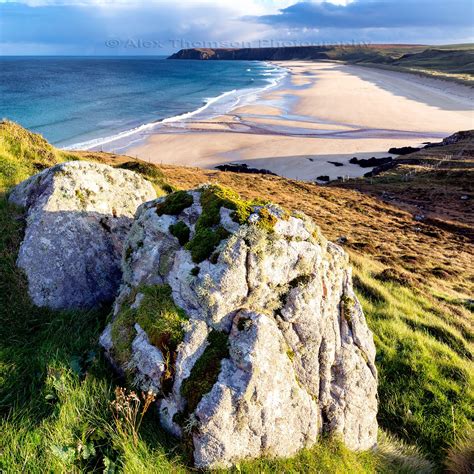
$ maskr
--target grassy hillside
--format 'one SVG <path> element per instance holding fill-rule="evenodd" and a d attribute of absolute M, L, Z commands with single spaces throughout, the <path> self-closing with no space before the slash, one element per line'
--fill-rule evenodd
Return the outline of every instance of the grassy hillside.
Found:
<path fill-rule="evenodd" d="M 470 44 L 463 45 L 441 46 L 432 47 L 416 45 L 377 45 L 346 47 L 336 47 L 327 54 L 330 59 L 346 61 L 350 63 L 420 74 L 425 76 L 451 80 L 472 86 L 474 82 L 474 45 Z"/>
<path fill-rule="evenodd" d="M 466 235 L 453 228 L 415 221 L 410 213 L 373 195 L 352 189 L 319 186 L 271 176 L 234 174 L 188 168 L 156 167 L 125 157 L 100 153 L 65 153 L 53 148 L 40 138 L 11 123 L 2 123 L 0 127 L 0 407 L 0 470 L 6 472 L 73 472 L 92 471 L 141 473 L 146 472 L 188 472 L 186 452 L 178 442 L 160 430 L 153 410 L 147 411 L 137 437 L 135 426 L 113 411 L 110 404 L 121 381 L 115 379 L 106 365 L 97 344 L 97 339 L 107 320 L 108 308 L 93 312 L 54 312 L 33 307 L 27 295 L 25 278 L 14 264 L 24 228 L 21 211 L 6 203 L 5 194 L 12 185 L 43 167 L 68 159 L 87 159 L 135 169 L 152 179 L 159 189 L 190 188 L 205 182 L 217 182 L 234 188 L 245 197 L 270 199 L 288 208 L 302 210 L 314 218 L 331 240 L 344 236 L 352 260 L 357 290 L 375 338 L 378 352 L 381 446 L 377 452 L 350 453 L 335 440 L 325 439 L 317 446 L 290 460 L 264 460 L 241 464 L 234 472 L 321 472 L 325 473 L 430 472 L 446 466 L 465 465 L 472 450 L 469 440 L 474 412 L 472 346 L 474 338 L 472 323 L 472 244 Z"/>

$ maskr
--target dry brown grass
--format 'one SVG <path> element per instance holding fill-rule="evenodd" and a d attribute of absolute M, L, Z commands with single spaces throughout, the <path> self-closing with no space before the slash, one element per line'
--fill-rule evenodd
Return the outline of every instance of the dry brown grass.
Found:
<path fill-rule="evenodd" d="M 472 474 L 474 471 L 474 432 L 471 432 L 456 441 L 448 451 L 445 463 L 447 472 L 455 474 Z"/>

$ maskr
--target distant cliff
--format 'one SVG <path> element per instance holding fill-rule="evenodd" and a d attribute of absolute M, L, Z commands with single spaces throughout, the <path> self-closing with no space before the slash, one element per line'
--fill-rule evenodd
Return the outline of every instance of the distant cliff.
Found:
<path fill-rule="evenodd" d="M 328 52 L 334 48 L 321 46 L 309 46 L 307 47 L 284 47 L 254 48 L 230 49 L 217 49 L 205 48 L 183 49 L 169 57 L 168 59 L 182 59 L 205 60 L 281 60 L 304 59 L 329 59 Z"/>

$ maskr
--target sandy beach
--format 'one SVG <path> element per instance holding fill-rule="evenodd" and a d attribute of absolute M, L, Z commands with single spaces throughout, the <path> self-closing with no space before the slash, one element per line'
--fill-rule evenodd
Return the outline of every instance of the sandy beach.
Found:
<path fill-rule="evenodd" d="M 234 109 L 231 113 L 205 121 L 191 121 L 163 125 L 141 143 L 127 150 L 127 154 L 155 163 L 172 164 L 210 168 L 227 163 L 245 163 L 253 167 L 266 169 L 286 177 L 312 181 L 323 174 L 332 178 L 362 175 L 369 170 L 348 163 L 353 156 L 360 158 L 389 156 L 387 152 L 390 147 L 416 146 L 429 141 L 436 141 L 457 131 L 474 128 L 474 93 L 471 88 L 453 83 L 397 72 L 326 62 L 287 61 L 275 64 L 288 69 L 289 75 L 279 86 L 264 93 L 255 103 Z M 344 166 L 336 166 L 327 161 L 339 162 Z"/>

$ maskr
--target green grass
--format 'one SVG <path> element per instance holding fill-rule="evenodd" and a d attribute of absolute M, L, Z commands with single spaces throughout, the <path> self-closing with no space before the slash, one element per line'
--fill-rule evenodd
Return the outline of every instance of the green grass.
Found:
<path fill-rule="evenodd" d="M 456 436 L 469 430 L 474 418 L 474 411 L 472 334 L 463 327 L 443 303 L 416 290 L 392 281 L 379 282 L 377 265 L 367 259 L 354 258 L 356 289 L 370 327 L 373 331 L 377 350 L 377 365 L 379 373 L 379 390 L 380 406 L 378 418 L 383 428 L 410 442 L 414 441 L 439 464 L 445 455 L 445 450 L 456 440 Z"/>
<path fill-rule="evenodd" d="M 228 339 L 228 335 L 218 331 L 212 330 L 208 337 L 208 345 L 201 356 L 196 362 L 191 371 L 189 377 L 184 380 L 181 387 L 181 393 L 187 403 L 187 413 L 193 413 L 204 395 L 210 392 L 217 380 L 221 369 L 221 361 L 229 356 Z"/>
<path fill-rule="evenodd" d="M 69 154 L 56 149 L 39 135 L 31 133 L 12 122 L 6 121 L 1 121 L 0 126 L 0 189 L 7 189 L 30 176 L 44 169 L 61 162 L 76 158 Z"/>
<path fill-rule="evenodd" d="M 189 207 L 193 204 L 193 198 L 190 194 L 185 191 L 176 191 L 168 196 L 161 202 L 156 205 L 156 211 L 159 216 L 165 215 L 176 215 L 180 214 L 183 210 Z"/>
<path fill-rule="evenodd" d="M 43 157 L 44 163 L 52 164 L 61 157 L 41 151 L 33 152 L 25 147 L 11 147 L 0 133 L 0 280 L 0 460 L 1 472 L 106 472 L 150 473 L 190 472 L 184 447 L 160 429 L 155 409 L 147 411 L 137 444 L 126 432 L 118 429 L 110 407 L 115 387 L 124 383 L 116 379 L 103 359 L 97 341 L 105 326 L 109 310 L 82 312 L 55 312 L 34 307 L 28 298 L 25 278 L 15 265 L 24 225 L 20 211 L 5 200 L 5 193 L 9 187 L 38 169 L 30 161 Z M 442 295 L 423 293 L 396 275 L 382 275 L 383 266 L 371 259 L 353 256 L 358 294 L 376 341 L 380 405 L 379 420 L 381 427 L 429 455 L 439 471 L 446 454 L 450 465 L 467 464 L 472 451 L 466 439 L 474 414 L 472 351 L 473 335 L 468 323 L 473 316 L 468 308 Z M 408 447 L 382 433 L 380 450 L 376 452 L 351 453 L 335 440 L 323 439 L 318 445 L 287 460 L 264 459 L 241 464 L 231 472 L 289 473 L 312 472 L 331 473 L 428 472 L 431 468 L 416 449 Z M 147 301 L 143 309 L 155 311 L 157 299 L 166 300 L 165 289 L 153 288 L 145 290 Z"/>

